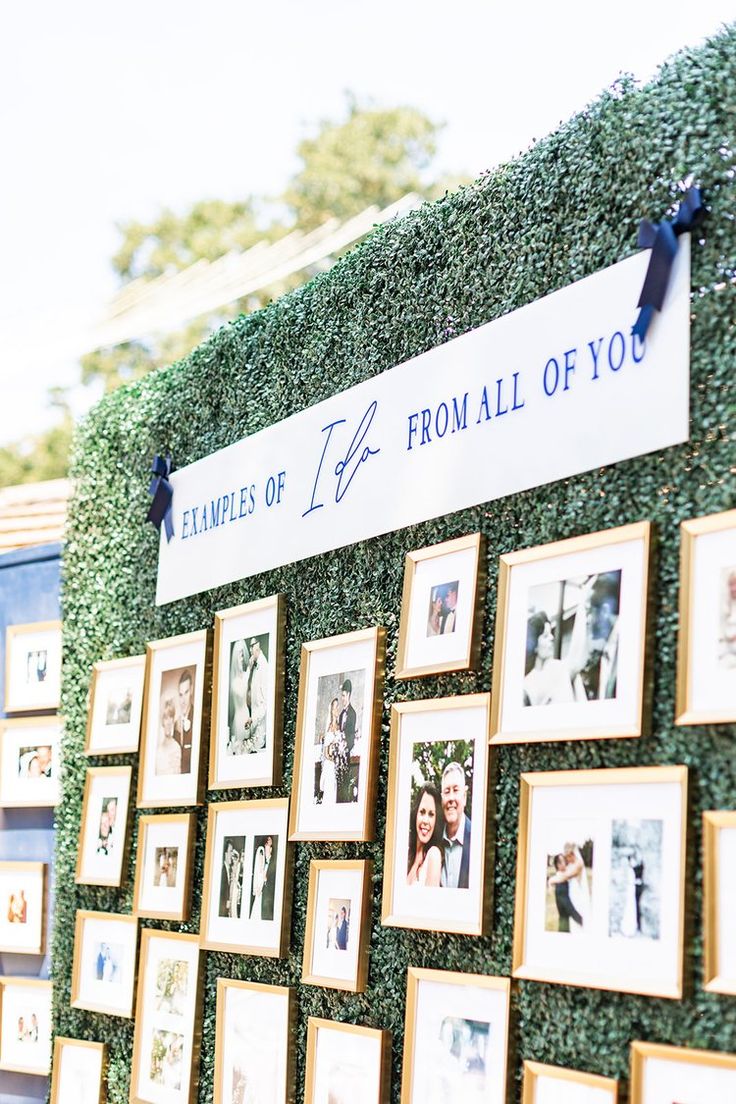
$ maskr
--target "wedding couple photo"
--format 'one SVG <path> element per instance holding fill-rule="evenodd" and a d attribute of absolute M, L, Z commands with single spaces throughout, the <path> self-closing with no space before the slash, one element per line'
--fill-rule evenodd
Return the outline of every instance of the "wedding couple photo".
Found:
<path fill-rule="evenodd" d="M 418 743 L 414 745 L 411 772 L 411 804 L 407 861 L 406 884 L 410 886 L 467 889 L 469 885 L 471 833 L 470 809 L 472 804 L 473 758 L 473 743 L 464 739 Z"/>
<path fill-rule="evenodd" d="M 156 776 L 167 775 L 190 774 L 193 768 L 192 757 L 195 682 L 196 672 L 192 665 L 162 672 L 160 688 L 159 731 L 155 755 L 155 772 Z"/>
<path fill-rule="evenodd" d="M 315 767 L 313 796 L 314 804 L 329 805 L 357 802 L 360 783 L 361 736 L 363 736 L 366 674 L 365 670 L 351 670 L 330 675 L 320 676 L 317 681 L 317 701 L 314 727 Z"/>
<path fill-rule="evenodd" d="M 563 832 L 555 831 L 555 848 L 547 854 L 545 930 L 575 934 L 586 934 L 590 930 L 594 844 L 591 831 L 579 831 L 575 834 L 568 832 L 568 838 L 562 839 Z"/>
<path fill-rule="evenodd" d="M 231 756 L 254 754 L 265 749 L 267 741 L 267 733 L 269 681 L 269 655 L 270 633 L 233 640 L 230 646 L 228 697 L 228 736 L 225 753 Z"/>
<path fill-rule="evenodd" d="M 246 836 L 224 836 L 220 875 L 219 903 L 218 916 L 223 918 L 273 921 L 274 915 L 278 836 L 270 835 L 255 835 L 253 843 L 253 857 L 247 885 L 244 880 L 246 869 Z"/>
<path fill-rule="evenodd" d="M 452 581 L 431 587 L 426 633 L 427 637 L 443 635 L 454 633 L 456 627 L 459 580 Z"/>

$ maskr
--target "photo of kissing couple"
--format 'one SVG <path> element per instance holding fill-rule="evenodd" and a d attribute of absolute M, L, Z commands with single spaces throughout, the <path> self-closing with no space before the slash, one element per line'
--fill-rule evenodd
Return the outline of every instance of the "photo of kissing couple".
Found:
<path fill-rule="evenodd" d="M 406 884 L 412 886 L 467 889 L 469 885 L 471 834 L 471 817 L 474 750 L 473 741 L 455 740 L 415 743 L 411 771 L 411 799 Z"/>

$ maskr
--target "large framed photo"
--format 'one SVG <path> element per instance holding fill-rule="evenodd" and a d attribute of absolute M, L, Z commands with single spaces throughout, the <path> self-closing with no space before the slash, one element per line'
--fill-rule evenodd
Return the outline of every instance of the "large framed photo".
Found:
<path fill-rule="evenodd" d="M 133 1016 L 138 922 L 135 916 L 84 910 L 78 910 L 76 914 L 71 993 L 71 1007 L 128 1018 Z"/>
<path fill-rule="evenodd" d="M 123 874 L 123 863 L 127 853 L 127 836 L 132 768 L 127 766 L 89 768 L 86 773 L 83 800 L 82 819 L 75 880 L 77 884 L 87 884 L 105 886 L 120 886 Z"/>
<path fill-rule="evenodd" d="M 705 724 L 736 721 L 736 509 L 686 521 L 681 524 L 679 628 L 676 711 L 676 725 Z"/>
<path fill-rule="evenodd" d="M 491 735 L 493 743 L 503 743 L 641 736 L 648 714 L 648 678 L 647 618 L 652 540 L 651 523 L 642 522 L 503 555 L 500 564 L 493 678 Z"/>
<path fill-rule="evenodd" d="M 487 833 L 489 694 L 476 694 L 447 698 L 398 703 L 392 707 L 388 789 L 387 826 L 383 890 L 382 921 L 384 925 L 481 935 L 486 915 L 485 864 Z"/>
<path fill-rule="evenodd" d="M 45 953 L 46 931 L 46 887 L 47 867 L 45 863 L 26 861 L 0 861 L 0 953 L 20 953 L 38 955 Z"/>
<path fill-rule="evenodd" d="M 356 992 L 363 991 L 367 981 L 371 912 L 373 863 L 368 860 L 312 860 L 310 867 L 302 982 Z"/>
<path fill-rule="evenodd" d="M 192 1104 L 196 1100 L 201 1032 L 203 966 L 197 935 L 143 929 L 141 935 L 137 1002 L 129 1104 Z"/>
<path fill-rule="evenodd" d="M 51 807 L 57 805 L 60 797 L 59 768 L 61 737 L 61 719 L 55 716 L 0 720 L 0 807 Z"/>
<path fill-rule="evenodd" d="M 213 1104 L 239 1104 L 246 1101 L 267 1101 L 271 1104 L 290 1104 L 294 1094 L 295 1051 L 293 1040 L 296 1016 L 295 992 L 292 988 L 221 978 L 217 978 L 217 991 L 214 1084 Z"/>
<path fill-rule="evenodd" d="M 388 1031 L 313 1017 L 308 1017 L 308 1024 L 304 1104 L 388 1104 L 389 1095 L 391 1039 Z"/>
<path fill-rule="evenodd" d="M 375 793 L 385 657 L 385 629 L 371 628 L 302 645 L 290 829 L 291 840 L 372 840 L 374 833 Z"/>
<path fill-rule="evenodd" d="M 36 978 L 18 977 L 0 977 L 0 1070 L 46 1076 L 50 1073 L 51 1049 L 52 982 Z"/>
<path fill-rule="evenodd" d="M 525 1060 L 523 1064 L 523 1084 L 521 1104 L 618 1104 L 618 1082 L 614 1079 L 586 1072 Z"/>
<path fill-rule="evenodd" d="M 93 665 L 84 754 L 98 756 L 138 752 L 143 701 L 145 666 L 145 655 L 99 662 Z"/>
<path fill-rule="evenodd" d="M 512 976 L 536 980 L 672 998 L 682 997 L 684 902 L 686 846 L 687 768 L 681 766 L 528 773 L 522 774 Z"/>
<path fill-rule="evenodd" d="M 288 948 L 293 854 L 287 836 L 288 798 L 209 804 L 201 927 L 201 946 L 206 949 L 283 958 Z"/>
<path fill-rule="evenodd" d="M 409 967 L 407 979 L 407 998 L 401 1095 L 401 1104 L 423 1104 L 427 1101 L 442 1100 L 443 1104 L 465 1104 L 482 1101 L 486 1104 L 505 1104 L 507 1097 L 507 1062 L 510 994 L 510 982 L 508 978 Z"/>
<path fill-rule="evenodd" d="M 107 1062 L 107 1046 L 102 1043 L 56 1036 L 54 1040 L 50 1104 L 105 1104 L 106 1098 L 104 1080 Z"/>
<path fill-rule="evenodd" d="M 138 820 L 138 847 L 135 880 L 133 911 L 137 916 L 155 919 L 187 921 L 190 913 L 196 818 L 194 813 L 143 815 Z"/>
<path fill-rule="evenodd" d="M 409 678 L 478 667 L 485 575 L 485 542 L 480 533 L 476 533 L 406 554 L 396 674 L 397 678 Z"/>
<path fill-rule="evenodd" d="M 204 792 L 204 776 L 202 766 L 202 743 L 209 719 L 210 684 L 209 675 L 211 636 L 208 629 L 147 644 L 143 718 L 137 804 L 139 808 L 194 806 L 202 803 Z"/>
<path fill-rule="evenodd" d="M 5 713 L 11 713 L 58 709 L 60 704 L 62 632 L 60 620 L 18 625 L 9 625 L 6 630 Z"/>
<path fill-rule="evenodd" d="M 703 984 L 707 991 L 736 995 L 736 930 L 733 921 L 736 900 L 736 811 L 706 811 L 703 815 L 704 886 L 703 901 L 704 953 L 705 958 Z"/>
<path fill-rule="evenodd" d="M 629 1104 L 717 1104 L 725 1104 L 736 1098 L 736 1055 L 646 1042 L 635 1041 L 631 1045 L 631 1068 Z"/>
<path fill-rule="evenodd" d="M 209 789 L 278 785 L 281 781 L 283 717 L 285 601 L 283 594 L 270 597 L 216 613 L 213 671 L 212 717 L 210 742 Z"/>

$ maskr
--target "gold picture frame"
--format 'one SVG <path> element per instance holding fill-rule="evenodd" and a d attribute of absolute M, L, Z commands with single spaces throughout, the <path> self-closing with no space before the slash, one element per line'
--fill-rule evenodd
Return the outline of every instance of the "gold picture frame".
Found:
<path fill-rule="evenodd" d="M 105 756 L 138 752 L 142 717 L 146 658 L 145 654 L 93 663 L 84 749 L 84 754 L 90 756 Z M 108 723 L 103 724 L 99 715 L 101 701 L 100 694 L 105 682 L 121 685 L 130 679 L 130 720 L 126 723 L 118 718 L 114 724 Z M 112 739 L 108 742 L 102 740 L 98 730 L 112 727 Z M 122 733 L 126 733 L 128 738 L 121 739 Z"/>
<path fill-rule="evenodd" d="M 632 1041 L 630 1049 L 630 1071 L 629 1104 L 648 1104 L 644 1094 L 645 1084 L 645 1067 L 649 1059 L 662 1063 L 669 1062 L 695 1066 L 701 1070 L 708 1069 L 736 1072 L 736 1054 L 732 1054 L 642 1041 Z M 714 1097 L 712 1101 L 721 1100 L 725 1101 L 726 1097 Z M 729 1087 L 732 1091 L 733 1079 Z"/>
<path fill-rule="evenodd" d="M 315 1104 L 320 1075 L 318 1054 L 320 1032 L 332 1032 L 338 1035 L 341 1046 L 345 1048 L 356 1045 L 359 1038 L 378 1047 L 378 1059 L 379 1069 L 374 1072 L 374 1079 L 377 1083 L 377 1094 L 370 1104 L 389 1104 L 391 1048 L 391 1036 L 390 1031 L 309 1016 L 307 1024 L 307 1041 L 304 1104 Z"/>
<path fill-rule="evenodd" d="M 9 889 L 8 882 L 17 889 L 17 878 L 25 876 L 36 885 L 31 901 L 22 887 L 19 894 L 11 894 L 6 904 L 3 899 L 2 908 L 3 921 L 0 925 L 0 953 L 43 955 L 46 949 L 47 925 L 47 910 L 46 906 L 48 871 L 47 863 L 34 861 L 0 861 L 0 886 Z M 24 944 L 19 941 L 15 943 L 8 937 L 27 933 L 33 936 Z M 33 916 L 34 903 L 39 912 L 37 923 L 29 923 L 28 915 L 29 905 Z M 13 911 L 22 913 L 23 919 L 19 921 L 10 921 L 10 916 Z"/>
<path fill-rule="evenodd" d="M 112 887 L 120 887 L 127 872 L 129 845 L 129 823 L 131 812 L 132 767 L 128 765 L 105 767 L 91 767 L 86 771 L 83 795 L 82 815 L 74 883 Z M 109 790 L 114 791 L 103 798 L 97 825 L 93 824 L 91 805 L 96 799 L 96 783 L 109 781 Z M 104 860 L 109 857 L 110 843 L 115 848 L 116 870 L 112 868 L 107 874 L 103 869 L 107 864 Z M 113 815 L 104 805 L 104 800 L 116 802 L 114 822 L 110 824 Z M 101 821 L 106 815 L 107 819 L 108 835 L 103 839 Z M 95 847 L 94 837 L 87 834 L 97 828 L 98 840 Z M 123 796 L 125 807 L 121 815 L 117 815 Z M 103 858 L 97 859 L 99 853 Z M 117 779 L 117 787 L 113 781 Z"/>
<path fill-rule="evenodd" d="M 512 974 L 516 978 L 677 999 L 683 994 L 688 768 L 682 765 L 523 773 L 521 777 Z M 548 874 L 551 854 L 569 845 L 553 845 L 541 830 L 546 824 L 574 841 L 578 860 L 585 852 L 584 840 L 574 837 L 576 823 L 585 835 L 592 825 L 610 837 L 610 869 L 602 873 L 611 884 L 616 862 L 616 897 L 611 890 L 604 939 L 598 935 L 596 943 L 580 943 L 585 934 L 566 935 L 573 943 L 560 943 L 560 933 L 572 931 L 569 910 L 566 927 L 558 903 L 559 923 L 555 928 L 549 913 L 551 890 Z M 640 894 L 636 892 L 636 856 L 642 865 L 641 884 L 644 889 L 647 865 L 659 869 L 658 897 L 648 933 L 639 928 Z M 593 881 L 597 867 L 594 859 L 601 845 L 587 835 L 593 857 L 589 867 L 582 858 L 580 878 L 585 880 L 586 914 L 580 914 L 580 933 L 585 933 L 588 922 L 595 932 L 595 898 L 601 899 Z M 643 983 L 640 972 L 653 943 L 661 938 L 662 916 L 676 917 L 670 926 L 669 949 L 661 954 L 660 976 Z M 549 790 L 560 789 L 565 805 L 558 811 Z M 542 795 L 538 826 L 535 808 L 536 794 Z M 623 916 L 632 913 L 636 904 L 636 913 L 625 930 Z M 662 855 L 670 855 L 671 869 L 663 870 Z M 571 966 L 566 964 L 563 956 L 572 950 Z M 668 898 L 662 902 L 664 884 L 670 888 Z M 653 845 L 645 834 L 645 829 L 656 838 Z M 600 962 L 605 962 L 609 973 L 601 973 Z M 575 804 L 572 795 L 575 790 L 582 795 Z M 654 786 L 661 790 L 655 799 Z M 570 872 L 576 864 L 570 859 Z M 535 877 L 531 883 L 532 863 Z"/>
<path fill-rule="evenodd" d="M 10 625 L 6 627 L 5 646 L 5 697 L 4 712 L 13 714 L 27 712 L 57 710 L 60 705 L 61 651 L 62 622 L 58 619 L 38 622 Z M 48 670 L 46 665 L 48 649 L 38 653 L 32 652 L 27 654 L 27 662 L 32 654 L 44 654 L 43 677 L 38 676 L 33 686 L 42 681 L 45 685 L 35 693 L 31 690 L 23 690 L 19 684 L 22 665 L 22 656 L 17 656 L 18 647 L 24 638 L 32 640 L 33 636 L 41 639 L 36 643 L 44 643 L 43 637 L 52 637 L 47 643 L 53 643 L 56 655 L 52 657 L 52 677 L 46 685 Z M 54 640 L 58 636 L 58 645 Z"/>
<path fill-rule="evenodd" d="M 50 1097 L 50 1104 L 68 1104 L 69 1097 L 63 1098 L 62 1093 L 63 1087 L 61 1083 L 62 1073 L 62 1065 L 64 1052 L 80 1053 L 85 1051 L 96 1056 L 95 1061 L 99 1061 L 99 1088 L 95 1104 L 106 1104 L 107 1095 L 105 1085 L 105 1077 L 107 1065 L 107 1047 L 105 1043 L 56 1036 L 54 1040 Z M 90 1073 L 89 1068 L 78 1072 L 87 1080 Z"/>
<path fill-rule="evenodd" d="M 302 644 L 289 833 L 290 840 L 359 841 L 367 842 L 374 839 L 375 802 L 377 782 L 385 663 L 385 628 L 372 627 Z M 342 783 L 332 778 L 331 786 L 335 791 L 335 800 L 317 800 L 317 791 L 324 783 L 315 734 L 323 732 L 323 749 L 327 735 L 326 728 L 333 727 L 334 747 L 339 743 L 341 728 L 339 717 L 352 713 L 353 740 L 356 731 L 360 732 L 360 758 L 357 767 L 352 763 L 354 743 L 347 746 L 347 766 Z M 364 677 L 359 723 L 352 700 L 358 701 L 357 675 Z M 344 795 L 352 787 L 357 799 L 346 799 Z M 328 701 L 323 710 L 319 710 L 320 696 Z M 308 698 L 313 707 L 307 717 Z M 324 663 L 325 669 L 322 675 L 317 672 Z M 345 684 L 351 687 L 349 694 L 344 690 Z M 339 705 L 332 716 L 335 700 Z"/>
<path fill-rule="evenodd" d="M 310 864 L 306 923 L 301 983 L 355 992 L 363 992 L 367 984 L 369 944 L 370 940 L 373 864 L 371 860 L 312 860 Z M 317 910 L 322 897 L 320 882 L 323 878 L 332 881 L 341 873 L 347 881 L 354 879 L 360 883 L 352 888 L 358 900 L 343 897 L 335 899 L 334 916 L 336 928 L 332 927 L 332 909 L 328 914 L 328 925 L 324 951 L 317 943 L 322 941 L 323 929 L 318 927 Z M 354 951 L 350 946 L 355 924 L 354 913 L 358 911 L 356 944 Z M 338 968 L 332 973 L 326 972 L 332 967 L 350 966 L 349 976 L 343 976 Z M 336 957 L 341 953 L 350 954 L 350 961 L 343 964 Z M 336 893 L 341 889 L 338 885 L 333 887 Z M 342 893 L 347 891 L 343 884 Z M 339 946 L 342 940 L 346 946 Z M 329 944 L 330 937 L 334 945 Z"/>
<path fill-rule="evenodd" d="M 651 522 L 644 521 L 513 552 L 500 556 L 492 688 L 491 743 L 500 744 L 610 738 L 636 738 L 646 734 L 651 705 L 651 595 L 654 583 L 654 530 Z M 545 611 L 552 648 L 562 647 L 559 626 L 570 622 L 568 656 L 575 652 L 575 661 L 530 653 L 530 641 L 537 633 L 531 622 L 543 620 L 540 609 L 530 616 L 528 593 L 532 586 L 541 594 L 545 588 L 560 587 L 554 614 Z M 599 622 L 604 610 L 608 618 L 605 629 L 596 627 L 596 632 L 609 631 L 602 649 L 592 639 L 588 626 L 597 586 L 601 587 L 595 602 Z M 636 655 L 635 674 L 623 663 L 624 679 L 619 679 L 619 645 L 626 642 Z M 538 564 L 559 562 L 551 578 L 538 577 Z M 564 595 L 567 586 L 576 594 L 577 609 L 571 616 Z M 610 547 L 619 549 L 618 560 L 600 554 Z M 635 587 L 639 594 L 626 600 L 625 590 Z M 515 675 L 511 675 L 510 649 L 513 654 Z M 519 592 L 525 578 L 533 582 Z M 513 688 L 516 704 L 509 699 Z M 616 592 L 604 597 L 604 589 Z M 532 690 L 531 676 L 537 677 Z M 596 679 L 600 687 L 594 694 Z"/>
<path fill-rule="evenodd" d="M 197 818 L 195 813 L 144 814 L 138 818 L 138 840 L 133 903 L 133 915 L 142 918 L 183 922 L 190 919 L 195 839 Z M 181 902 L 178 906 L 175 901 L 168 901 L 174 894 L 154 894 L 162 900 L 146 903 L 146 896 L 150 898 L 151 888 L 143 883 L 151 867 L 149 851 L 149 837 L 158 834 L 158 830 L 169 828 L 170 836 L 161 835 L 162 847 L 178 847 L 176 881 L 174 886 L 163 887 L 157 882 L 157 888 L 176 889 L 180 872 L 182 878 L 181 891 L 177 896 Z M 179 831 L 182 843 L 164 845 L 163 840 L 176 836 Z M 183 863 L 179 856 L 183 847 Z"/>
<path fill-rule="evenodd" d="M 50 980 L 28 977 L 4 976 L 0 978 L 0 1071 L 48 1076 L 51 1064 L 51 1006 L 54 986 Z M 43 1014 L 48 1022 L 35 1025 L 36 1039 L 32 1039 L 33 1025 L 32 1017 L 26 1033 L 31 1044 L 43 1040 L 44 1045 L 35 1056 L 39 1059 L 35 1065 L 28 1062 L 28 1057 L 17 1054 L 17 1028 L 20 1018 L 17 1014 L 17 1007 L 26 1007 L 25 1004 L 13 1008 L 13 996 L 18 990 L 28 994 L 28 998 L 32 1003 L 34 992 L 43 1003 Z M 12 1030 L 3 1030 L 7 1020 L 7 1027 L 12 1023 Z M 38 1003 L 36 1009 L 41 1010 Z M 25 1038 L 22 1045 L 26 1046 Z"/>
<path fill-rule="evenodd" d="M 258 1002 L 257 1017 L 246 1036 L 250 1037 L 254 1031 L 262 1031 L 271 1043 L 274 1033 L 273 1024 L 264 1020 L 263 1002 L 271 999 L 284 1005 L 281 1019 L 284 1030 L 284 1068 L 280 1071 L 285 1093 L 276 1095 L 275 1086 L 272 1098 L 275 1104 L 291 1104 L 295 1098 L 297 1000 L 295 988 L 218 977 L 217 983 L 213 1104 L 229 1104 L 232 1095 L 226 1095 L 226 1084 L 224 1074 L 224 1066 L 226 1055 L 227 1003 L 230 994 L 241 994 L 245 997 L 251 996 Z M 254 1050 L 259 1045 L 256 1040 Z"/>
<path fill-rule="evenodd" d="M 134 1010 L 136 959 L 138 935 L 138 920 L 136 916 L 125 914 L 115 914 L 91 910 L 77 910 L 75 921 L 74 946 L 72 968 L 70 1002 L 71 1007 L 132 1020 Z M 116 928 L 120 939 L 127 940 L 127 979 L 122 977 L 119 991 L 114 994 L 121 998 L 117 1005 L 100 998 L 105 996 L 96 992 L 97 986 L 90 983 L 112 981 L 112 969 L 122 969 L 120 950 L 125 955 L 126 945 L 114 942 L 114 933 Z M 95 927 L 93 933 L 99 937 L 92 945 L 93 956 L 86 954 L 87 925 Z M 113 959 L 113 948 L 117 948 L 109 979 L 104 978 L 106 948 Z M 89 964 L 96 957 L 96 978 L 89 977 Z"/>
<path fill-rule="evenodd" d="M 0 808 L 54 808 L 60 801 L 59 771 L 61 755 L 62 718 L 56 715 L 0 719 Z M 35 769 L 33 763 L 34 754 L 44 750 L 43 760 L 37 753 Z"/>
<path fill-rule="evenodd" d="M 619 1104 L 618 1080 L 600 1075 L 551 1065 L 531 1060 L 524 1060 L 521 1104 L 536 1104 L 537 1098 L 537 1083 L 540 1078 L 547 1078 L 574 1085 L 582 1085 L 600 1091 L 607 1091 L 610 1096 L 610 1104 Z"/>
<path fill-rule="evenodd" d="M 736 545 L 736 510 L 730 510 L 681 522 L 679 617 L 679 632 L 677 666 L 675 725 L 683 725 L 725 723 L 736 721 L 733 687 L 725 688 L 719 703 L 706 706 L 697 704 L 695 689 L 695 658 L 708 653 L 717 640 L 702 637 L 699 631 L 697 612 L 712 603 L 697 595 L 698 555 L 697 550 L 702 538 L 704 543 L 732 530 Z M 708 585 L 713 585 L 714 565 L 706 562 L 704 572 Z M 736 569 L 736 557 L 730 570 Z M 709 595 L 711 599 L 715 607 L 715 595 Z M 715 626 L 715 633 L 721 626 Z M 722 559 L 719 566 L 723 569 Z"/>
<path fill-rule="evenodd" d="M 736 995 L 736 976 L 729 977 L 723 974 L 721 967 L 722 961 L 719 916 L 720 911 L 722 867 L 720 859 L 719 837 L 722 830 L 736 830 L 736 811 L 704 811 L 703 816 L 703 851 L 704 863 L 703 902 L 704 966 L 703 986 L 706 991 L 731 995 Z"/>
<path fill-rule="evenodd" d="M 475 669 L 479 665 L 486 574 L 485 539 L 479 532 L 406 553 L 396 668 L 396 678 L 406 679 L 427 676 L 445 672 Z M 449 610 L 434 610 L 437 621 L 433 621 L 432 598 L 436 595 L 437 602 L 443 603 L 446 591 L 454 584 L 447 579 L 459 570 L 458 561 L 462 553 L 470 553 L 472 565 L 464 565 L 465 577 L 454 583 L 455 602 Z M 440 643 L 443 652 L 447 652 L 446 636 L 460 628 L 458 646 L 453 654 L 433 657 L 420 653 L 432 647 L 424 644 L 422 637 L 446 637 Z M 430 567 L 439 568 L 441 559 L 449 560 L 442 578 L 431 573 Z M 429 590 L 430 604 L 427 610 L 416 608 L 415 603 L 426 598 Z M 459 604 L 463 591 L 467 591 L 469 605 L 464 612 Z M 420 599 L 418 579 L 427 574 L 423 582 Z M 446 630 L 447 618 L 452 618 L 452 630 Z M 457 625 L 459 607 L 462 626 Z"/>

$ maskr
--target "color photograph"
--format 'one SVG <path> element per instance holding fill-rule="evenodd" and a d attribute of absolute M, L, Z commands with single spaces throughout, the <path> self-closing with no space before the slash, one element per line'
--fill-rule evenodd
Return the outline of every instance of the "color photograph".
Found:
<path fill-rule="evenodd" d="M 128 1018 L 133 1016 L 135 971 L 138 931 L 137 918 L 130 915 L 81 910 L 76 913 L 71 999 L 72 1007 Z"/>
<path fill-rule="evenodd" d="M 136 752 L 139 745 L 145 674 L 145 655 L 96 662 L 93 667 L 84 754 L 98 756 Z"/>
<path fill-rule="evenodd" d="M 373 884 L 373 863 L 368 860 L 311 860 L 310 869 L 304 951 L 302 969 L 302 982 L 356 992 L 365 990 L 367 980 Z"/>
<path fill-rule="evenodd" d="M 59 799 L 59 764 L 61 733 L 61 720 L 57 717 L 40 717 L 0 720 L 0 807 L 25 807 L 29 808 L 55 806 Z"/>
<path fill-rule="evenodd" d="M 52 982 L 35 978 L 1 977 L 0 982 L 0 1070 L 48 1076 L 51 1064 L 51 1024 Z"/>
<path fill-rule="evenodd" d="M 138 819 L 138 841 L 133 910 L 136 915 L 153 919 L 184 920 L 188 918 L 191 899 L 192 866 L 196 825 L 196 814 L 186 813 L 143 815 Z"/>
<path fill-rule="evenodd" d="M 44 953 L 46 941 L 45 920 L 47 867 L 45 863 L 25 861 L 0 862 L 0 952 L 39 955 Z"/>
<path fill-rule="evenodd" d="M 218 977 L 217 984 L 214 1091 L 213 1104 L 246 1104 L 250 1102 L 267 1101 L 271 1104 L 287 1104 L 292 1098 L 294 1083 L 294 1053 L 290 1038 L 296 1011 L 294 989 Z"/>
<path fill-rule="evenodd" d="M 50 621 L 6 626 L 5 713 L 13 713 L 58 709 L 60 701 L 61 679 L 61 621 Z"/>
<path fill-rule="evenodd" d="M 130 766 L 88 768 L 86 773 L 82 812 L 82 819 L 75 881 L 79 884 L 119 886 L 122 880 L 127 847 L 127 834 L 132 770 Z"/>

